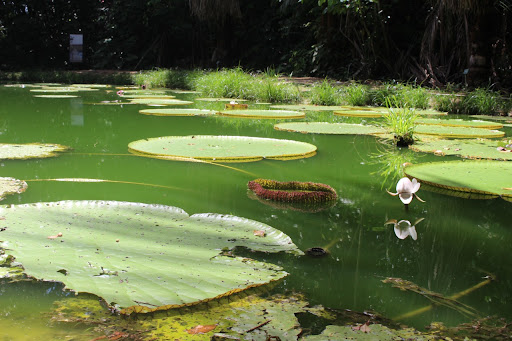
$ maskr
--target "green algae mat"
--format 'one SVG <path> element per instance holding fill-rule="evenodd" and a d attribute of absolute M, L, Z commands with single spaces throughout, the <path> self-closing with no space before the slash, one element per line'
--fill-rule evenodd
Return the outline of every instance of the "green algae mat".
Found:
<path fill-rule="evenodd" d="M 286 160 L 304 158 L 315 156 L 317 148 L 312 144 L 290 140 L 240 136 L 222 136 L 200 135 L 192 135 L 190 136 L 169 136 L 145 139 L 132 142 L 128 145 L 129 151 L 135 154 L 143 156 L 165 159 L 170 159 L 177 157 L 222 162 L 241 162 L 256 161 L 266 159 Z"/>
<path fill-rule="evenodd" d="M 420 118 L 415 121 L 419 124 L 430 125 L 436 125 L 456 127 L 468 127 L 490 129 L 499 129 L 503 127 L 503 125 L 498 123 L 484 121 L 478 120 L 473 120 L 451 119 L 440 119 L 424 118 Z"/>
<path fill-rule="evenodd" d="M 217 112 L 218 115 L 223 116 L 236 117 L 245 118 L 268 119 L 288 119 L 303 118 L 305 117 L 305 113 L 297 111 L 285 110 L 256 110 L 248 109 L 244 110 L 242 109 L 240 110 L 226 110 Z"/>
<path fill-rule="evenodd" d="M 420 152 L 426 152 L 433 153 L 440 156 L 445 156 L 452 155 L 465 158 L 478 159 L 482 159 L 505 160 L 512 161 L 512 152 L 498 150 L 498 141 L 485 139 L 462 139 L 451 140 L 439 139 L 441 140 L 422 141 L 416 142 L 412 145 L 409 146 L 409 149 Z"/>
<path fill-rule="evenodd" d="M 125 314 L 136 312 L 146 312 L 190 305 L 221 297 L 283 278 L 287 274 L 278 266 L 231 255 L 224 255 L 222 250 L 228 251 L 238 246 L 261 252 L 286 252 L 298 255 L 302 254 L 287 235 L 263 223 L 235 216 L 212 214 L 195 214 L 190 216 L 180 208 L 162 205 L 109 201 L 63 201 L 57 202 L 4 206 L 0 207 L 0 214 L 3 218 L 0 245 L 6 255 L 15 256 L 16 262 L 21 263 L 27 275 L 39 280 L 61 282 L 70 290 L 80 293 L 90 293 L 101 297 L 110 306 Z"/>
<path fill-rule="evenodd" d="M 490 198 L 498 195 L 508 201 L 512 201 L 512 163 L 499 161 L 481 161 L 463 160 L 461 161 L 439 162 L 416 164 L 405 168 L 405 174 L 411 178 L 415 178 L 422 183 L 441 188 L 456 191 L 489 195 Z"/>
<path fill-rule="evenodd" d="M 147 109 L 139 110 L 139 113 L 146 115 L 163 116 L 205 116 L 214 115 L 215 111 L 211 110 L 201 109 L 176 109 L 161 108 L 157 109 Z"/>
<path fill-rule="evenodd" d="M 277 130 L 305 133 L 327 134 L 350 135 L 363 135 L 385 133 L 384 128 L 369 125 L 342 123 L 314 122 L 289 122 L 285 123 L 280 123 L 273 126 Z"/>
<path fill-rule="evenodd" d="M 497 130 L 492 130 L 479 128 L 467 127 L 455 127 L 436 125 L 432 125 L 418 124 L 415 128 L 415 134 L 421 134 L 425 135 L 445 137 L 454 138 L 495 138 L 502 137 L 506 134 L 504 132 Z"/>

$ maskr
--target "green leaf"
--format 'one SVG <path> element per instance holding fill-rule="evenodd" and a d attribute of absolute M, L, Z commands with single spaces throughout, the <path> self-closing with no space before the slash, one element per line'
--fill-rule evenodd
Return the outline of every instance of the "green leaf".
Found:
<path fill-rule="evenodd" d="M 261 252 L 286 252 L 302 254 L 287 235 L 263 223 L 238 217 L 213 214 L 197 214 L 190 216 L 179 208 L 161 205 L 106 201 L 64 201 L 0 207 L 0 216 L 5 217 L 5 229 L 0 235 L 5 253 L 15 257 L 23 266 L 27 275 L 43 281 L 56 281 L 64 283 L 67 289 L 77 292 L 90 293 L 101 297 L 110 305 L 122 309 L 121 313 L 142 312 L 184 306 L 221 297 L 282 278 L 288 274 L 277 266 L 244 258 L 222 255 L 221 250 L 232 249 L 238 246 Z M 265 231 L 265 237 L 254 236 L 254 230 Z"/>
<path fill-rule="evenodd" d="M 385 133 L 384 129 L 379 127 L 359 124 L 339 123 L 315 122 L 289 122 L 285 123 L 281 123 L 274 125 L 275 130 L 279 130 L 306 133 L 329 134 L 344 134 L 363 135 L 381 133 Z"/>
<path fill-rule="evenodd" d="M 144 156 L 157 158 L 180 157 L 185 157 L 203 160 L 211 160 L 221 162 L 238 162 L 257 161 L 264 158 L 282 160 L 304 158 L 310 157 L 316 154 L 316 146 L 307 143 L 289 140 L 239 136 L 223 136 L 193 135 L 191 136 L 170 136 L 146 139 L 132 142 L 128 145 L 130 152 Z"/>
<path fill-rule="evenodd" d="M 512 163 L 508 162 L 494 161 L 466 161 L 439 162 L 418 164 L 406 167 L 405 174 L 410 177 L 418 179 L 422 183 L 447 189 L 458 191 L 473 193 L 487 194 L 491 197 L 496 195 L 500 195 L 505 199 L 512 198 Z"/>

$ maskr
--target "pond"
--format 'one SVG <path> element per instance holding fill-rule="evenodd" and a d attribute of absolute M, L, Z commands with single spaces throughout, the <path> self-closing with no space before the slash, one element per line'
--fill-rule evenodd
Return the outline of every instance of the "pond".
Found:
<path fill-rule="evenodd" d="M 80 93 L 76 98 L 36 98 L 30 87 L 2 87 L 0 91 L 0 143 L 57 143 L 73 148 L 53 158 L 22 160 L 3 160 L 0 164 L 0 176 L 26 180 L 29 188 L 23 193 L 7 197 L 2 203 L 6 205 L 67 200 L 111 200 L 176 206 L 190 213 L 216 213 L 243 217 L 267 224 L 287 234 L 300 250 L 316 247 L 328 248 L 329 254 L 323 257 L 248 253 L 251 257 L 281 266 L 289 275 L 272 288 L 273 292 L 302 292 L 310 304 L 336 309 L 374 312 L 389 318 L 400 318 L 399 322 L 422 330 L 435 320 L 451 326 L 470 321 L 471 317 L 448 307 L 439 306 L 408 317 L 403 316 L 431 304 L 428 299 L 414 292 L 401 290 L 383 282 L 387 277 L 400 278 L 447 297 L 461 293 L 485 281 L 488 275 L 496 279 L 460 296 L 458 300 L 477 311 L 480 318 L 491 314 L 512 319 L 511 203 L 501 199 L 485 200 L 467 199 L 434 192 L 422 187 L 418 193 L 425 203 L 414 200 L 407 211 L 397 197 L 390 196 L 385 189 L 394 191 L 396 180 L 395 168 L 404 162 L 419 163 L 441 160 L 439 156 L 394 149 L 372 136 L 306 134 L 274 130 L 273 124 L 292 120 L 255 119 L 212 116 L 175 117 L 143 115 L 138 111 L 149 107 L 143 104 L 103 105 L 99 102 L 118 100 L 114 86 Z M 224 163 L 227 167 L 212 164 L 153 159 L 130 154 L 127 147 L 130 142 L 155 136 L 212 135 L 261 137 L 294 140 L 314 144 L 318 154 L 308 158 L 284 161 L 267 159 L 255 162 Z M 0 339 L 58 339 L 66 335 L 68 326 L 49 323 L 47 316 L 55 300 L 74 298 L 60 283 L 23 281 L 13 283 L 3 280 L 0 284 Z M 271 205 L 250 195 L 246 183 L 257 178 L 285 181 L 311 181 L 331 185 L 338 193 L 337 204 L 315 212 Z M 391 219 L 416 222 L 417 238 L 398 239 L 392 226 L 384 224 Z M 225 104 L 198 101 L 182 108 L 222 109 Z M 96 183 L 44 181 L 59 178 L 79 178 L 112 180 Z M 197 95 L 176 93 L 176 98 L 193 101 Z M 337 117 L 338 122 L 358 122 L 364 119 Z M 269 105 L 249 103 L 249 107 L 266 109 Z M 511 128 L 503 128 L 509 136 Z M 447 156 L 442 160 L 458 160 Z"/>

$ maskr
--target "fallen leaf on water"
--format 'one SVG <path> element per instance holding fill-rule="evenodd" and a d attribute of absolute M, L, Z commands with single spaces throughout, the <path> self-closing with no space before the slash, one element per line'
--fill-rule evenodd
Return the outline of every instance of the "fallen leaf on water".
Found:
<path fill-rule="evenodd" d="M 62 237 L 63 234 L 60 232 L 56 235 L 52 236 L 49 236 L 46 238 L 51 239 L 55 239 L 59 237 Z"/>
<path fill-rule="evenodd" d="M 512 190 L 512 187 L 508 188 L 503 188 L 503 190 Z"/>
<path fill-rule="evenodd" d="M 367 322 L 361 325 L 356 326 L 352 327 L 352 330 L 356 331 L 360 331 L 366 333 L 370 332 L 370 328 L 369 325 L 370 321 L 367 321 Z"/>
<path fill-rule="evenodd" d="M 259 230 L 254 230 L 253 233 L 255 236 L 264 237 L 265 237 L 266 234 L 265 231 Z"/>
<path fill-rule="evenodd" d="M 206 333 L 213 330 L 217 327 L 216 323 L 215 325 L 199 325 L 193 328 L 186 330 L 187 333 L 192 334 L 201 334 Z"/>

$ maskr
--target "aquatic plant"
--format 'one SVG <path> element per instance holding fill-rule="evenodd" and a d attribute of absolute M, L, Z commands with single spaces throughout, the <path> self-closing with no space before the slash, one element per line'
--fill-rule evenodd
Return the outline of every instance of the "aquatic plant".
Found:
<path fill-rule="evenodd" d="M 413 224 L 411 224 L 411 222 L 407 220 L 402 220 L 398 221 L 395 219 L 388 220 L 385 224 L 385 225 L 392 224 L 394 225 L 394 230 L 396 237 L 403 240 L 409 236 L 414 240 L 417 240 L 417 234 L 415 226 L 425 218 L 421 218 L 418 220 Z"/>
<path fill-rule="evenodd" d="M 405 107 L 400 107 L 400 103 L 396 97 L 392 97 L 391 99 L 387 99 L 386 104 L 388 108 L 388 113 L 383 115 L 385 122 L 385 126 L 389 132 L 393 134 L 395 142 L 397 146 L 407 146 L 414 143 L 414 133 L 416 126 L 416 120 L 418 116 L 414 109 Z"/>
<path fill-rule="evenodd" d="M 286 202 L 317 203 L 332 201 L 337 199 L 337 194 L 335 190 L 328 185 L 319 183 L 291 181 L 292 182 L 282 182 L 266 179 L 258 179 L 249 181 L 248 188 L 252 191 L 259 197 L 270 200 Z"/>
<path fill-rule="evenodd" d="M 396 196 L 398 195 L 400 199 L 406 206 L 411 203 L 415 196 L 419 201 L 423 202 L 423 200 L 419 198 L 416 194 L 420 187 L 420 184 L 414 177 L 412 181 L 407 177 L 404 177 L 397 182 L 396 189 L 397 193 L 394 193 L 387 191 L 390 195 Z"/>

